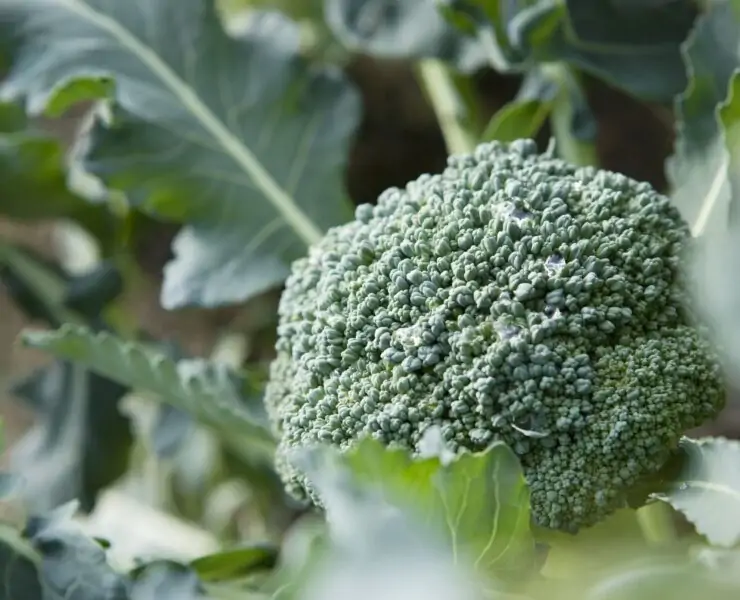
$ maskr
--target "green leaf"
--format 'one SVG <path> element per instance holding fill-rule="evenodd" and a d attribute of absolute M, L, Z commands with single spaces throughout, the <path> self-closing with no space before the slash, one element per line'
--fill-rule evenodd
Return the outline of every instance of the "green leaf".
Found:
<path fill-rule="evenodd" d="M 470 72 L 485 66 L 487 59 L 484 49 L 474 37 L 470 37 L 455 29 L 445 20 L 433 1 L 424 0 L 339 0 L 326 0 L 325 5 L 326 20 L 335 36 L 349 49 L 384 59 L 423 59 L 432 58 L 448 61 L 464 72 Z"/>
<path fill-rule="evenodd" d="M 0 244 L 0 279 L 8 294 L 29 319 L 44 321 L 56 327 L 67 321 L 80 321 L 80 316 L 73 313 L 65 304 L 65 300 L 70 278 L 58 265 L 48 260 L 32 250 L 4 244 Z"/>
<path fill-rule="evenodd" d="M 162 302 L 169 309 L 191 304 L 215 305 L 242 301 L 280 283 L 287 273 L 289 262 L 306 254 L 307 247 L 321 238 L 326 229 L 350 219 L 352 211 L 344 196 L 343 179 L 350 139 L 359 121 L 359 95 L 339 71 L 315 68 L 300 56 L 299 28 L 276 13 L 252 13 L 235 38 L 226 36 L 211 0 L 139 0 L 115 3 L 106 0 L 6 0 L 0 4 L 0 35 L 12 40 L 13 64 L 0 92 L 6 98 L 25 97 L 30 112 L 41 112 L 70 81 L 109 76 L 116 82 L 110 119 L 99 116 L 90 132 L 85 169 L 112 187 L 124 191 L 134 204 L 158 216 L 189 224 L 174 243 L 175 258 L 166 271 Z"/>
<path fill-rule="evenodd" d="M 708 438 L 697 440 L 685 438 L 682 442 L 682 449 L 686 454 L 684 469 L 670 488 L 656 497 L 667 502 L 694 524 L 698 533 L 706 536 L 711 543 L 718 546 L 729 547 L 737 544 L 740 539 L 740 462 L 740 442 L 727 440 L 722 438 Z"/>
<path fill-rule="evenodd" d="M 102 241 L 109 240 L 115 225 L 113 216 L 103 205 L 94 205 L 71 191 L 68 186 L 64 152 L 59 142 L 47 134 L 30 127 L 22 107 L 18 103 L 0 101 L 0 178 L 3 182 L 3 192 L 0 198 L 0 213 L 9 218 L 22 220 L 67 218 L 75 220 Z"/>
<path fill-rule="evenodd" d="M 535 137 L 546 121 L 552 109 L 552 103 L 540 100 L 521 100 L 509 102 L 496 113 L 487 126 L 481 137 L 481 141 L 491 141 L 495 140 L 507 142 L 525 138 L 529 139 Z"/>
<path fill-rule="evenodd" d="M 542 68 L 545 77 L 551 80 L 557 88 L 557 92 L 552 102 L 551 123 L 553 134 L 557 144 L 557 153 L 566 160 L 577 165 L 598 165 L 598 158 L 595 145 L 598 131 L 598 124 L 590 109 L 578 75 L 570 69 L 562 65 L 549 65 Z"/>
<path fill-rule="evenodd" d="M 272 545 L 264 544 L 244 546 L 201 557 L 191 562 L 190 566 L 199 576 L 204 581 L 209 582 L 243 578 L 255 573 L 272 569 L 276 566 L 280 549 Z"/>
<path fill-rule="evenodd" d="M 29 319 L 45 321 L 55 328 L 66 322 L 80 323 L 99 320 L 101 312 L 121 295 L 123 288 L 122 273 L 112 261 L 101 261 L 90 271 L 78 276 L 72 276 L 59 266 L 30 249 L 0 244 L 0 280 L 11 297 Z"/>
<path fill-rule="evenodd" d="M 128 582 L 126 577 L 118 573 L 108 564 L 105 549 L 98 543 L 82 534 L 69 518 L 76 507 L 71 503 L 50 513 L 29 518 L 23 533 L 40 557 L 39 572 L 43 588 L 43 593 L 39 600 L 122 600 L 128 600 Z"/>
<path fill-rule="evenodd" d="M 189 567 L 170 561 L 161 560 L 146 564 L 131 573 L 131 584 L 126 600 L 206 600 L 205 587 L 195 571 Z"/>
<path fill-rule="evenodd" d="M 730 194 L 730 205 L 728 209 L 728 217 L 732 227 L 740 226 L 740 110 L 740 72 L 735 71 L 730 81 L 728 97 L 720 106 L 718 112 L 728 157 L 727 170 L 727 178 Z M 740 60 L 738 66 L 740 67 Z"/>
<path fill-rule="evenodd" d="M 244 395 L 246 383 L 223 364 L 194 359 L 174 361 L 164 354 L 139 343 L 124 341 L 107 332 L 95 333 L 85 327 L 66 325 L 54 332 L 24 332 L 23 339 L 27 345 L 45 350 L 60 358 L 80 363 L 93 371 L 138 390 L 151 392 L 160 396 L 162 400 L 190 413 L 199 420 L 220 432 L 225 442 L 248 455 L 259 453 L 271 454 L 274 448 L 274 440 L 269 432 L 262 402 Z"/>
<path fill-rule="evenodd" d="M 607 568 L 619 560 L 632 557 L 644 549 L 644 539 L 634 510 L 622 509 L 617 511 L 604 520 L 591 527 L 581 530 L 576 536 L 551 530 L 538 529 L 536 538 L 549 546 L 546 562 L 541 572 L 544 577 L 577 579 L 584 573 L 590 573 Z"/>
<path fill-rule="evenodd" d="M 26 540 L 24 540 L 16 530 L 7 524 L 0 522 L 0 598 L 18 600 L 42 600 L 43 596 L 37 565 L 38 558 Z"/>
<path fill-rule="evenodd" d="M 578 68 L 582 69 L 639 98 L 654 101 L 669 101 L 686 86 L 687 78 L 681 54 L 681 45 L 693 27 L 697 14 L 696 2 L 692 0 L 669 0 L 662 2 L 610 2 L 587 0 L 565 0 L 567 18 L 561 32 L 550 41 L 550 53 Z"/>
<path fill-rule="evenodd" d="M 59 361 L 37 371 L 24 381 L 15 384 L 11 391 L 30 405 L 36 414 L 36 423 L 10 452 L 14 474 L 23 481 L 19 491 L 31 510 L 45 511 L 72 500 L 79 500 L 84 510 L 91 511 L 99 491 L 125 473 L 133 437 L 130 420 L 119 411 L 118 402 L 128 391 L 126 387 L 65 361 Z M 17 305 L 33 320 L 45 320 L 54 327 L 66 322 L 86 322 L 97 328 L 102 327 L 100 316 L 105 307 L 119 296 L 122 288 L 121 275 L 112 263 L 104 262 L 85 275 L 74 277 L 30 251 L 0 245 L 0 279 Z"/>
<path fill-rule="evenodd" d="M 724 0 L 709 4 L 704 15 L 700 17 L 694 30 L 683 46 L 683 53 L 689 75 L 689 81 L 685 91 L 676 98 L 677 134 L 674 153 L 667 161 L 666 168 L 673 190 L 672 198 L 696 236 L 706 232 L 716 233 L 726 227 L 731 195 L 727 174 L 727 155 L 723 129 L 717 111 L 727 98 L 733 73 L 740 65 L 738 46 L 740 42 L 740 0 Z M 724 114 L 727 118 L 734 117 L 734 110 Z M 733 103 L 738 101 L 731 97 Z"/>
<path fill-rule="evenodd" d="M 639 98 L 654 101 L 669 101 L 686 86 L 686 75 L 680 52 L 680 45 L 689 33 L 697 13 L 692 0 L 676 0 L 667 5 L 644 3 L 627 6 L 613 2 L 595 2 L 591 0 L 516 0 L 509 2 L 482 0 L 448 0 L 446 10 L 471 13 L 481 33 L 481 43 L 486 45 L 493 65 L 497 68 L 506 67 L 510 70 L 524 70 L 535 64 L 563 62 L 570 66 L 587 72 Z"/>
<path fill-rule="evenodd" d="M 36 413 L 36 423 L 29 432 L 14 445 L 10 453 L 12 470 L 22 479 L 19 492 L 27 506 L 35 512 L 45 512 L 73 500 L 78 500 L 83 511 L 92 511 L 99 491 L 111 484 L 127 471 L 133 436 L 131 422 L 119 410 L 119 401 L 128 391 L 127 387 L 88 371 L 83 366 L 64 361 L 58 361 L 32 374 L 30 378 L 15 387 L 12 391 L 31 405 Z"/>
<path fill-rule="evenodd" d="M 736 597 L 740 589 L 735 582 L 723 577 L 718 577 L 678 557 L 657 558 L 635 558 L 631 564 L 620 565 L 591 586 L 587 586 L 579 596 L 583 600 L 650 600 L 667 597 L 673 600 L 695 600 L 699 598 L 719 599 Z"/>
<path fill-rule="evenodd" d="M 455 556 L 470 560 L 474 567 L 499 578 L 516 579 L 529 571 L 534 563 L 534 539 L 530 530 L 529 494 L 518 459 L 504 443 L 495 444 L 484 452 L 464 454 L 452 460 L 441 450 L 435 450 L 429 458 L 413 458 L 404 450 L 387 448 L 376 440 L 366 439 L 342 456 L 343 462 L 360 482 L 379 486 L 388 502 L 409 509 L 430 528 L 438 528 L 451 545 Z M 426 439 L 433 442 L 435 433 L 432 429 Z"/>
<path fill-rule="evenodd" d="M 458 598 L 462 600 L 482 600 L 481 580 L 475 576 L 467 556 L 456 552 L 456 545 L 445 532 L 449 532 L 454 541 L 458 513 L 449 514 L 451 521 L 447 522 L 444 514 L 435 515 L 442 518 L 441 522 L 425 523 L 417 507 L 411 505 L 405 491 L 412 491 L 413 487 L 400 490 L 395 485 L 419 484 L 428 489 L 429 485 L 423 476 L 414 478 L 412 473 L 390 473 L 383 468 L 383 478 L 393 477 L 396 498 L 390 497 L 388 481 L 369 477 L 353 463 L 360 457 L 350 460 L 328 447 L 317 447 L 297 452 L 293 458 L 298 467 L 304 472 L 323 503 L 329 528 L 329 546 L 318 558 L 311 556 L 312 564 L 306 581 L 292 583 L 300 586 L 300 598 L 320 598 L 324 600 L 345 600 L 348 588 L 357 591 L 363 600 L 379 598 Z M 377 458 L 385 450 L 378 443 L 367 441 L 360 446 Z M 467 499 L 482 504 L 492 499 L 475 495 L 472 489 Z M 405 466 L 391 459 L 392 467 Z M 399 490 L 405 496 L 401 499 L 397 498 Z"/>

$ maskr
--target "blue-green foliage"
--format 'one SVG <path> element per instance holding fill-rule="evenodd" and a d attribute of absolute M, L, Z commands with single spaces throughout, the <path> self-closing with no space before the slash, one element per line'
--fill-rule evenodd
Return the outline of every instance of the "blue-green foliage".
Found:
<path fill-rule="evenodd" d="M 436 423 L 452 450 L 480 450 L 500 438 L 520 456 L 531 491 L 533 516 L 538 525 L 571 531 L 595 523 L 623 504 L 626 490 L 639 479 L 659 469 L 683 432 L 712 416 L 724 405 L 724 387 L 717 359 L 692 323 L 681 260 L 691 234 L 674 206 L 647 184 L 592 167 L 578 168 L 537 149 L 533 141 L 479 145 L 474 154 L 452 157 L 444 173 L 422 176 L 403 189 L 386 190 L 375 206 L 358 206 L 354 222 L 332 229 L 307 257 L 296 261 L 281 302 L 278 352 L 265 400 L 281 440 L 278 463 L 291 493 L 306 496 L 305 479 L 287 462 L 287 452 L 293 447 L 321 442 L 346 448 L 367 433 L 387 444 L 416 451 L 425 429 Z"/>

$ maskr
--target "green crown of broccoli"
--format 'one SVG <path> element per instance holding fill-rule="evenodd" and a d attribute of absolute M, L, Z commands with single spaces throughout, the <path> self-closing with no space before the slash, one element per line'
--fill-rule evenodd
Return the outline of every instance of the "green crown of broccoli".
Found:
<path fill-rule="evenodd" d="M 596 168 L 579 168 L 537 150 L 533 141 L 482 144 L 473 154 L 451 157 L 443 174 L 421 176 L 404 189 L 387 189 L 375 205 L 358 206 L 355 221 L 331 230 L 304 258 L 295 262 L 280 305 L 279 341 L 265 400 L 279 436 L 278 465 L 289 491 L 296 496 L 312 495 L 301 475 L 289 464 L 288 453 L 295 447 L 325 442 L 345 449 L 364 435 L 415 451 L 426 428 L 437 424 L 453 451 L 480 450 L 499 438 L 509 444 L 520 457 L 531 492 L 533 519 L 541 526 L 571 531 L 595 523 L 623 504 L 629 486 L 661 466 L 683 432 L 715 415 L 724 404 L 724 387 L 718 360 L 692 323 L 680 260 L 691 234 L 674 206 L 648 184 Z"/>

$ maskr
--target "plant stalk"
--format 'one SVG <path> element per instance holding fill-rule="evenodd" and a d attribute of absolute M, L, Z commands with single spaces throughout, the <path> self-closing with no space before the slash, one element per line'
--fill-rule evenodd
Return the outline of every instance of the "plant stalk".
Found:
<path fill-rule="evenodd" d="M 477 142 L 477 137 L 466 124 L 468 120 L 467 109 L 464 101 L 456 86 L 450 71 L 441 61 L 433 59 L 421 60 L 417 68 L 418 78 L 434 110 L 446 144 L 448 154 L 461 154 L 473 152 Z"/>
<path fill-rule="evenodd" d="M 657 500 L 646 505 L 637 510 L 637 519 L 646 541 L 651 545 L 664 545 L 674 542 L 678 536 L 673 519 L 671 508 L 666 504 Z"/>

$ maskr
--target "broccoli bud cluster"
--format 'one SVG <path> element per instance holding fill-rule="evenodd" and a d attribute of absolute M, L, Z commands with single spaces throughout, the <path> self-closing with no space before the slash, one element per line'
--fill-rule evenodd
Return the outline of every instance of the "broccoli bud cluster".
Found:
<path fill-rule="evenodd" d="M 531 493 L 533 517 L 540 526 L 571 531 L 593 524 L 624 503 L 624 494 L 638 479 L 659 469 L 683 432 L 715 415 L 724 404 L 724 386 L 718 360 L 692 321 L 681 260 L 691 234 L 674 206 L 650 186 L 602 169 L 576 167 L 547 153 L 540 154 L 532 141 L 481 144 L 472 155 L 452 156 L 442 174 L 423 175 L 402 189 L 387 189 L 375 205 L 358 206 L 354 221 L 330 230 L 293 268 L 281 300 L 277 350 L 266 395 L 269 414 L 280 437 L 277 464 L 290 492 L 302 498 L 311 493 L 286 456 L 292 448 L 324 442 L 345 449 L 365 435 L 415 452 L 426 428 L 437 424 L 453 451 L 478 451 L 501 439 L 519 455 Z"/>

